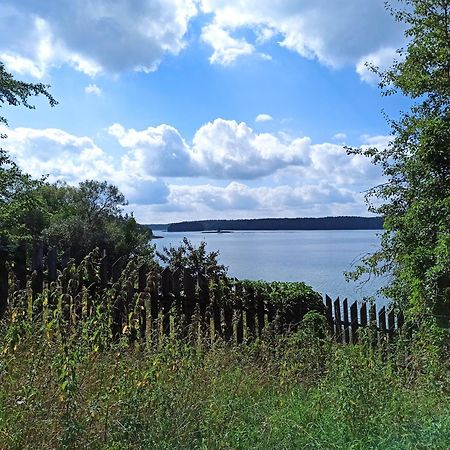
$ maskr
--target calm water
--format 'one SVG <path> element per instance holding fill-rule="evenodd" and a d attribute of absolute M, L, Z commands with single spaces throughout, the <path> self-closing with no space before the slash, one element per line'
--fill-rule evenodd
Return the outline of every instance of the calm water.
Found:
<path fill-rule="evenodd" d="M 343 272 L 350 270 L 360 257 L 377 249 L 379 245 L 378 231 L 368 230 L 347 230 L 343 231 L 238 231 L 227 234 L 206 234 L 199 232 L 156 232 L 165 238 L 153 241 L 158 250 L 171 245 L 176 246 L 186 237 L 194 244 L 198 245 L 202 240 L 207 241 L 207 251 L 220 250 L 220 262 L 229 267 L 229 274 L 240 279 L 247 279 L 273 281 L 304 281 L 322 294 L 327 293 L 333 297 L 347 297 L 352 300 L 359 300 L 366 296 L 375 295 L 376 290 L 382 285 L 382 280 L 372 280 L 361 287 L 356 283 L 346 282 Z M 385 303 L 383 299 L 378 299 L 379 304 Z"/>

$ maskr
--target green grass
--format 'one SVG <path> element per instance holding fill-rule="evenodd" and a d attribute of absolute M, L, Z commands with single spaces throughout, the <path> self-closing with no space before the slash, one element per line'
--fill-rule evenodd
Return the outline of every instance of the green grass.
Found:
<path fill-rule="evenodd" d="M 94 352 L 85 345 L 86 337 L 78 338 L 65 347 L 55 339 L 50 343 L 35 331 L 29 331 L 14 352 L 4 352 L 0 359 L 0 448 L 11 449 L 67 448 L 218 449 L 447 449 L 450 441 L 450 401 L 448 367 L 430 371 L 426 358 L 407 359 L 406 366 L 387 352 L 374 352 L 367 346 L 344 346 L 301 332 L 288 338 L 274 338 L 237 348 L 218 344 L 210 349 L 201 349 L 174 341 L 163 342 L 158 349 L 144 350 L 117 345 L 104 352 Z"/>

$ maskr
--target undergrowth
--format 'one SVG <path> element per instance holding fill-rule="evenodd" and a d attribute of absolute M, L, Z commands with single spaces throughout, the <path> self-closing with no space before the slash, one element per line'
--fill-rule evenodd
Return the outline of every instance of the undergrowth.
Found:
<path fill-rule="evenodd" d="M 370 345 L 372 337 L 363 335 L 359 345 L 338 345 L 327 336 L 320 316 L 310 312 L 298 332 L 287 336 L 271 336 L 237 347 L 218 342 L 211 346 L 192 345 L 176 339 L 164 339 L 153 346 L 129 346 L 126 341 L 102 346 L 89 330 L 73 336 L 49 336 L 36 325 L 29 325 L 14 331 L 14 346 L 11 340 L 11 330 L 5 327 L 0 332 L 0 346 L 3 350 L 0 361 L 0 449 L 73 448 L 148 449 L 447 449 L 450 441 L 450 409 L 449 372 L 445 356 L 428 349 L 413 354 L 399 339 L 396 344 L 382 343 L 375 348 Z"/>

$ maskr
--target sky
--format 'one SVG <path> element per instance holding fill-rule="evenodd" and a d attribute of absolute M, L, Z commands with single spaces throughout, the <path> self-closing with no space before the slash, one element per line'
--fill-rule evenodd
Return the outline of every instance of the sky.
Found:
<path fill-rule="evenodd" d="M 278 217 L 316 217 L 334 215 L 369 215 L 364 199 L 365 190 L 383 181 L 379 169 L 361 155 L 347 155 L 344 147 L 387 146 L 390 130 L 385 116 L 394 118 L 409 105 L 402 96 L 382 97 L 375 75 L 367 69 L 366 62 L 387 69 L 396 56 L 396 49 L 405 45 L 404 30 L 384 8 L 384 0 L 0 0 L 0 59 L 17 79 L 48 84 L 59 104 L 51 109 L 43 99 L 35 99 L 36 110 L 3 106 L 2 113 L 8 120 L 7 139 L 3 144 L 24 171 L 34 176 L 48 175 L 48 181 L 62 180 L 74 185 L 86 179 L 105 180 L 118 186 L 130 202 L 126 208 L 142 223 L 167 223 L 185 220 Z"/>

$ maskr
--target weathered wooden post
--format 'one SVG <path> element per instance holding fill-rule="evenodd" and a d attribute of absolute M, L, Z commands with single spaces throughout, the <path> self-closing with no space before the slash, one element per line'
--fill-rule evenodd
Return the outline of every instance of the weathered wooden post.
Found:
<path fill-rule="evenodd" d="M 257 315 L 258 325 L 258 336 L 261 337 L 265 326 L 265 309 L 264 300 L 262 296 L 262 294 L 257 291 L 256 294 Z"/>
<path fill-rule="evenodd" d="M 336 341 L 340 343 L 342 343 L 342 326 L 341 313 L 340 300 L 338 296 L 334 303 L 335 327 L 336 332 L 335 330 Z"/>
<path fill-rule="evenodd" d="M 253 287 L 248 287 L 246 290 L 246 318 L 247 336 L 247 340 L 250 341 L 254 340 L 256 336 L 256 330 L 255 315 L 256 311 L 255 306 L 255 293 Z"/>
<path fill-rule="evenodd" d="M 189 269 L 185 268 L 183 274 L 183 280 L 184 296 L 182 305 L 182 309 L 184 318 L 183 329 L 183 334 L 187 336 L 189 335 L 190 330 L 192 322 L 192 318 L 194 313 L 196 300 L 195 289 L 195 282 L 193 277 Z"/>
<path fill-rule="evenodd" d="M 170 312 L 172 304 L 172 275 L 170 270 L 167 266 L 163 271 L 161 275 L 162 310 L 163 317 L 162 318 L 162 331 L 165 336 L 170 336 Z"/>
<path fill-rule="evenodd" d="M 358 339 L 358 335 L 357 334 L 359 326 L 358 319 L 357 307 L 357 303 L 356 301 L 350 306 L 351 334 L 351 341 L 353 344 L 357 343 Z"/>
<path fill-rule="evenodd" d="M 325 299 L 325 313 L 327 322 L 332 333 L 334 330 L 333 312 L 332 309 L 332 301 L 330 297 L 326 294 Z"/>
<path fill-rule="evenodd" d="M 351 343 L 350 342 L 350 332 L 349 328 L 350 322 L 349 323 L 348 305 L 348 301 L 346 297 L 343 302 L 343 311 L 344 321 L 343 319 L 344 325 L 344 342 L 347 344 Z"/>
<path fill-rule="evenodd" d="M 0 319 L 3 317 L 6 311 L 8 303 L 8 272 L 6 266 L 7 252 L 0 249 Z"/>

